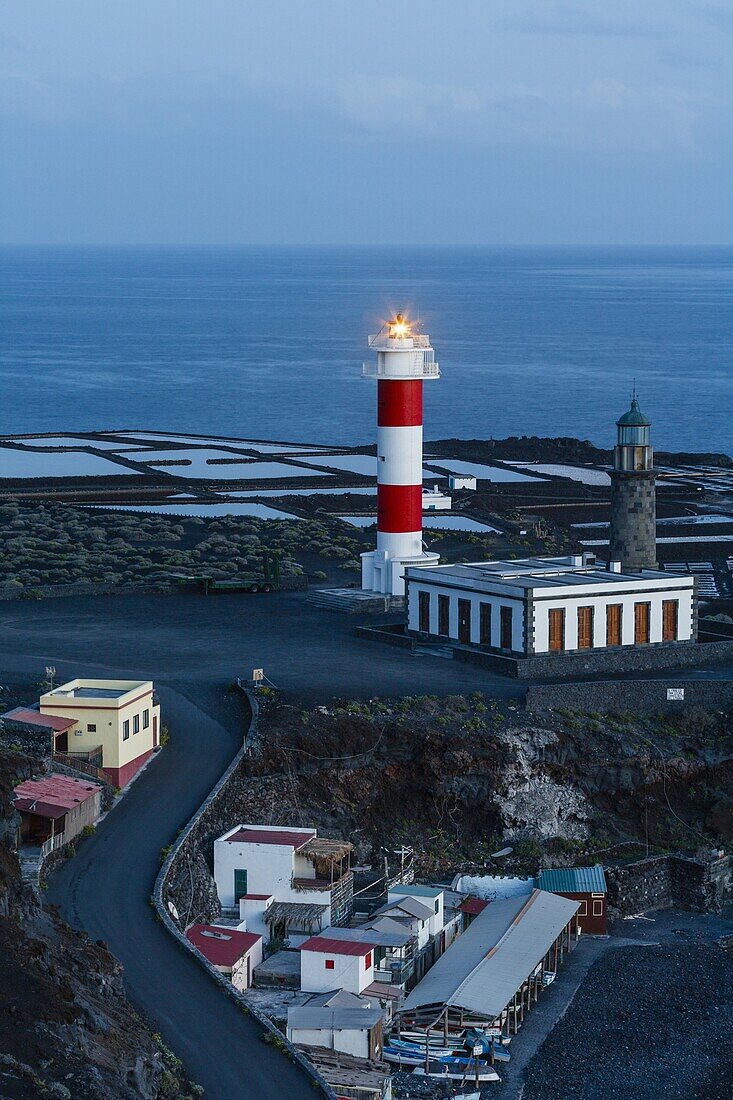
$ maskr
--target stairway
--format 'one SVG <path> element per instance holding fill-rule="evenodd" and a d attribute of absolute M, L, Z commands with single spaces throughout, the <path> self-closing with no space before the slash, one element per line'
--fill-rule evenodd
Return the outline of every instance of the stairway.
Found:
<path fill-rule="evenodd" d="M 310 589 L 305 598 L 312 605 L 328 610 L 346 613 L 381 613 L 398 610 L 404 608 L 405 602 L 403 597 L 394 597 L 373 592 L 350 588 L 341 589 Z"/>

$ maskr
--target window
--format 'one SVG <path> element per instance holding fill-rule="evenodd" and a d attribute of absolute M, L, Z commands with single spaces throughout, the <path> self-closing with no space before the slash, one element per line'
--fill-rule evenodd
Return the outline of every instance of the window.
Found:
<path fill-rule="evenodd" d="M 87 724 L 87 732 L 94 733 L 96 733 L 97 729 L 97 727 L 95 723 L 91 723 Z"/>
<path fill-rule="evenodd" d="M 594 611 L 593 607 L 578 607 L 578 649 L 584 649 L 593 648 L 593 639 Z"/>
<path fill-rule="evenodd" d="M 138 733 L 140 728 L 140 716 L 136 714 L 133 717 L 133 727 L 132 731 L 134 735 Z"/>
<path fill-rule="evenodd" d="M 364 959 L 364 963 L 365 969 L 369 969 L 372 964 L 372 955 L 371 951 L 365 955 Z"/>
<path fill-rule="evenodd" d="M 123 722 L 123 740 L 129 739 L 130 733 L 130 724 L 128 719 Z"/>
<path fill-rule="evenodd" d="M 662 606 L 663 631 L 662 640 L 666 642 L 671 641 L 677 641 L 678 635 L 679 601 L 675 600 L 664 600 Z"/>
<path fill-rule="evenodd" d="M 143 711 L 143 729 L 148 729 L 150 722 L 150 712 L 148 708 Z"/>
<path fill-rule="evenodd" d="M 578 917 L 585 916 L 587 915 L 587 901 L 582 899 L 579 903 L 580 907 L 577 914 Z"/>
<path fill-rule="evenodd" d="M 439 910 L 439 899 L 436 899 L 435 902 L 434 906 L 434 910 L 435 914 L 438 914 Z"/>
<path fill-rule="evenodd" d="M 479 626 L 480 632 L 480 645 L 491 646 L 492 605 L 488 603 L 480 603 L 480 622 Z"/>
<path fill-rule="evenodd" d="M 330 970 L 335 970 L 335 960 L 326 958 L 324 963 L 325 969 Z"/>
<path fill-rule="evenodd" d="M 513 645 L 513 611 L 512 607 L 506 606 L 502 606 L 500 610 L 500 645 L 502 649 L 511 650 Z"/>
<path fill-rule="evenodd" d="M 439 594 L 438 599 L 438 633 L 442 636 L 449 636 L 449 624 L 450 598 L 446 595 Z"/>
<path fill-rule="evenodd" d="M 234 869 L 234 893 L 236 902 L 248 892 L 247 885 L 247 869 Z"/>
<path fill-rule="evenodd" d="M 650 641 L 650 614 L 651 604 L 648 602 L 635 603 L 635 645 L 648 644 Z"/>
<path fill-rule="evenodd" d="M 606 646 L 622 645 L 622 604 L 607 605 L 606 612 Z"/>
<path fill-rule="evenodd" d="M 431 600 L 430 593 L 426 591 L 419 591 L 418 596 L 418 602 L 419 620 L 418 629 L 422 632 L 429 633 L 430 629 L 430 604 Z"/>
<path fill-rule="evenodd" d="M 554 652 L 564 651 L 565 647 L 565 609 L 549 609 L 549 651 Z"/>
<path fill-rule="evenodd" d="M 592 915 L 595 917 L 599 917 L 603 915 L 603 901 L 592 901 Z"/>

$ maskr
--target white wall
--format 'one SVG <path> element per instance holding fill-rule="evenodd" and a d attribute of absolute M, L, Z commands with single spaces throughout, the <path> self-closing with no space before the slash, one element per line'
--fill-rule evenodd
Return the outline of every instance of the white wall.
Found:
<path fill-rule="evenodd" d="M 508 606 L 513 608 L 512 639 L 512 650 L 516 652 L 524 652 L 524 603 L 522 599 L 514 597 L 487 593 L 473 593 L 470 589 L 460 590 L 446 586 L 422 584 L 416 581 L 410 581 L 408 589 L 408 630 L 419 631 L 419 599 L 418 592 L 422 590 L 429 592 L 431 597 L 430 614 L 430 633 L 438 636 L 438 595 L 448 595 L 450 602 L 449 625 L 449 637 L 454 640 L 458 640 L 458 599 L 468 599 L 472 602 L 471 613 L 471 643 L 480 644 L 480 603 L 487 603 L 492 606 L 491 645 L 499 650 L 501 639 L 501 606 Z"/>
<path fill-rule="evenodd" d="M 369 1030 L 339 1029 L 333 1030 L 329 1028 L 317 1029 L 294 1028 L 288 1027 L 287 1036 L 290 1041 L 301 1046 L 316 1046 L 339 1051 L 361 1058 L 368 1059 L 370 1055 L 369 1044 Z"/>
<path fill-rule="evenodd" d="M 580 594 L 571 598 L 565 595 L 558 598 L 538 601 L 534 605 L 534 646 L 536 654 L 549 652 L 549 612 L 551 608 L 565 608 L 565 650 L 575 650 L 578 646 L 578 625 L 577 616 L 579 607 L 592 607 L 594 611 L 594 648 L 604 648 L 606 644 L 606 609 L 609 605 L 622 604 L 622 645 L 634 645 L 635 631 L 635 604 L 641 602 L 651 602 L 650 629 L 650 643 L 662 642 L 662 605 L 665 600 L 674 599 L 679 600 L 678 629 L 678 640 L 685 641 L 692 639 L 693 623 L 693 610 L 692 589 L 677 587 L 659 590 L 640 590 L 632 593 L 624 592 L 620 583 L 621 594 L 613 591 L 599 594 Z"/>
<path fill-rule="evenodd" d="M 305 992 L 326 992 L 338 989 L 344 989 L 359 995 L 373 980 L 373 950 L 370 954 L 370 965 L 365 967 L 365 956 L 361 956 L 301 950 L 301 990 Z M 334 960 L 334 969 L 326 969 L 326 960 Z"/>
<path fill-rule="evenodd" d="M 576 650 L 578 641 L 577 608 L 589 606 L 594 607 L 594 648 L 604 648 L 606 644 L 606 607 L 610 604 L 622 604 L 622 645 L 634 645 L 634 603 L 651 602 L 650 643 L 662 642 L 662 602 L 673 598 L 679 601 L 678 640 L 687 641 L 693 637 L 693 587 L 679 584 L 679 578 L 670 576 L 669 581 L 653 581 L 633 592 L 628 592 L 629 578 L 608 586 L 594 584 L 573 589 L 570 596 L 567 588 L 558 589 L 556 595 L 547 594 L 533 603 L 534 653 L 549 652 L 549 609 L 565 608 L 565 650 Z M 458 640 L 458 598 L 471 601 L 471 643 L 480 644 L 480 604 L 488 603 L 492 605 L 491 646 L 500 649 L 501 605 L 513 607 L 513 652 L 525 653 L 524 630 L 524 603 L 521 599 L 500 595 L 410 581 L 408 588 L 408 630 L 419 631 L 419 591 L 430 592 L 430 634 L 438 635 L 438 594 L 445 594 L 450 598 L 449 638 Z"/>
<path fill-rule="evenodd" d="M 254 968 L 262 962 L 263 952 L 263 946 L 262 939 L 259 939 L 252 947 L 246 956 L 241 957 L 232 968 L 230 979 L 235 988 L 243 991 L 251 986 Z M 219 968 L 224 972 L 223 968 Z"/>
<path fill-rule="evenodd" d="M 438 936 L 444 927 L 444 895 L 442 890 L 436 898 L 427 897 L 417 893 L 415 894 L 388 890 L 388 902 L 398 902 L 407 897 L 411 898 L 433 911 L 435 907 L 435 902 L 438 901 L 438 913 L 433 912 L 427 923 L 427 927 L 429 936 Z"/>
<path fill-rule="evenodd" d="M 327 906 L 326 923 L 330 923 L 331 890 L 295 890 L 292 885 L 292 877 L 314 877 L 314 866 L 303 857 L 297 855 L 291 845 L 260 844 L 249 841 L 245 842 L 231 841 L 221 838 L 214 841 L 214 878 L 220 902 L 223 908 L 235 907 L 234 886 L 234 870 L 239 869 L 247 871 L 247 892 L 273 895 L 275 900 Z M 268 828 L 280 828 L 292 832 L 302 832 L 307 840 L 313 835 L 313 831 L 294 829 L 289 826 L 273 826 Z M 257 826 L 243 825 L 229 831 L 234 834 L 241 828 L 257 830 Z M 262 934 L 258 925 L 247 929 Z"/>

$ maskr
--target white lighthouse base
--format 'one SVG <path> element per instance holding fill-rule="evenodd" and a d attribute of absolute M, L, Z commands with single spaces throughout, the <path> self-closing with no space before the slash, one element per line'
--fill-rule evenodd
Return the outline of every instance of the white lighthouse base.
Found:
<path fill-rule="evenodd" d="M 437 566 L 440 561 L 440 554 L 432 552 L 423 552 L 416 555 L 395 557 L 384 549 L 361 553 L 362 569 L 362 589 L 386 595 L 404 596 L 405 592 L 404 572 L 406 567 L 419 566 L 424 568 Z"/>

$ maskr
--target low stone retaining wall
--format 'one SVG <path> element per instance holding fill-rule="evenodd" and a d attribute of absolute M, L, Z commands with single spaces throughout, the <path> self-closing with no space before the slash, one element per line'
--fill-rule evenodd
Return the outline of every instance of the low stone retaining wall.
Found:
<path fill-rule="evenodd" d="M 675 907 L 704 912 L 718 912 L 733 898 L 733 858 L 727 856 L 699 859 L 678 855 L 663 855 L 620 866 L 606 868 L 609 904 L 623 915 L 631 915 L 651 909 Z"/>
<path fill-rule="evenodd" d="M 251 720 L 240 749 L 207 798 L 185 827 L 172 846 L 156 878 L 152 898 L 157 914 L 167 929 L 183 949 L 192 954 L 228 997 L 244 1012 L 256 1019 L 272 1042 L 284 1055 L 297 1064 L 329 1100 L 337 1100 L 336 1095 L 325 1080 L 299 1049 L 295 1047 L 271 1021 L 248 1001 L 246 995 L 237 990 L 189 941 L 174 919 L 168 907 L 169 881 L 179 861 L 191 853 L 193 848 L 197 849 L 197 832 L 206 826 L 208 817 L 220 799 L 230 777 L 240 766 L 243 758 L 256 736 L 259 708 L 256 700 L 249 690 L 240 688 L 247 698 L 251 713 Z"/>
<path fill-rule="evenodd" d="M 99 583 L 78 583 L 63 585 L 43 585 L 27 587 L 9 584 L 0 585 L 0 600 L 59 598 L 73 596 L 89 596 L 143 594 L 175 594 L 183 589 L 191 591 L 181 584 L 161 583 L 155 584 L 138 584 L 118 585 Z M 279 584 L 279 589 L 285 591 L 302 591 L 307 589 L 308 585 L 307 577 L 303 574 L 283 576 Z"/>
<path fill-rule="evenodd" d="M 528 710 L 542 712 L 563 707 L 586 712 L 636 713 L 641 714 L 672 714 L 690 707 L 698 707 L 708 710 L 733 710 L 733 680 L 679 680 L 666 678 L 658 680 L 621 680 L 531 685 L 526 687 L 525 704 Z"/>

